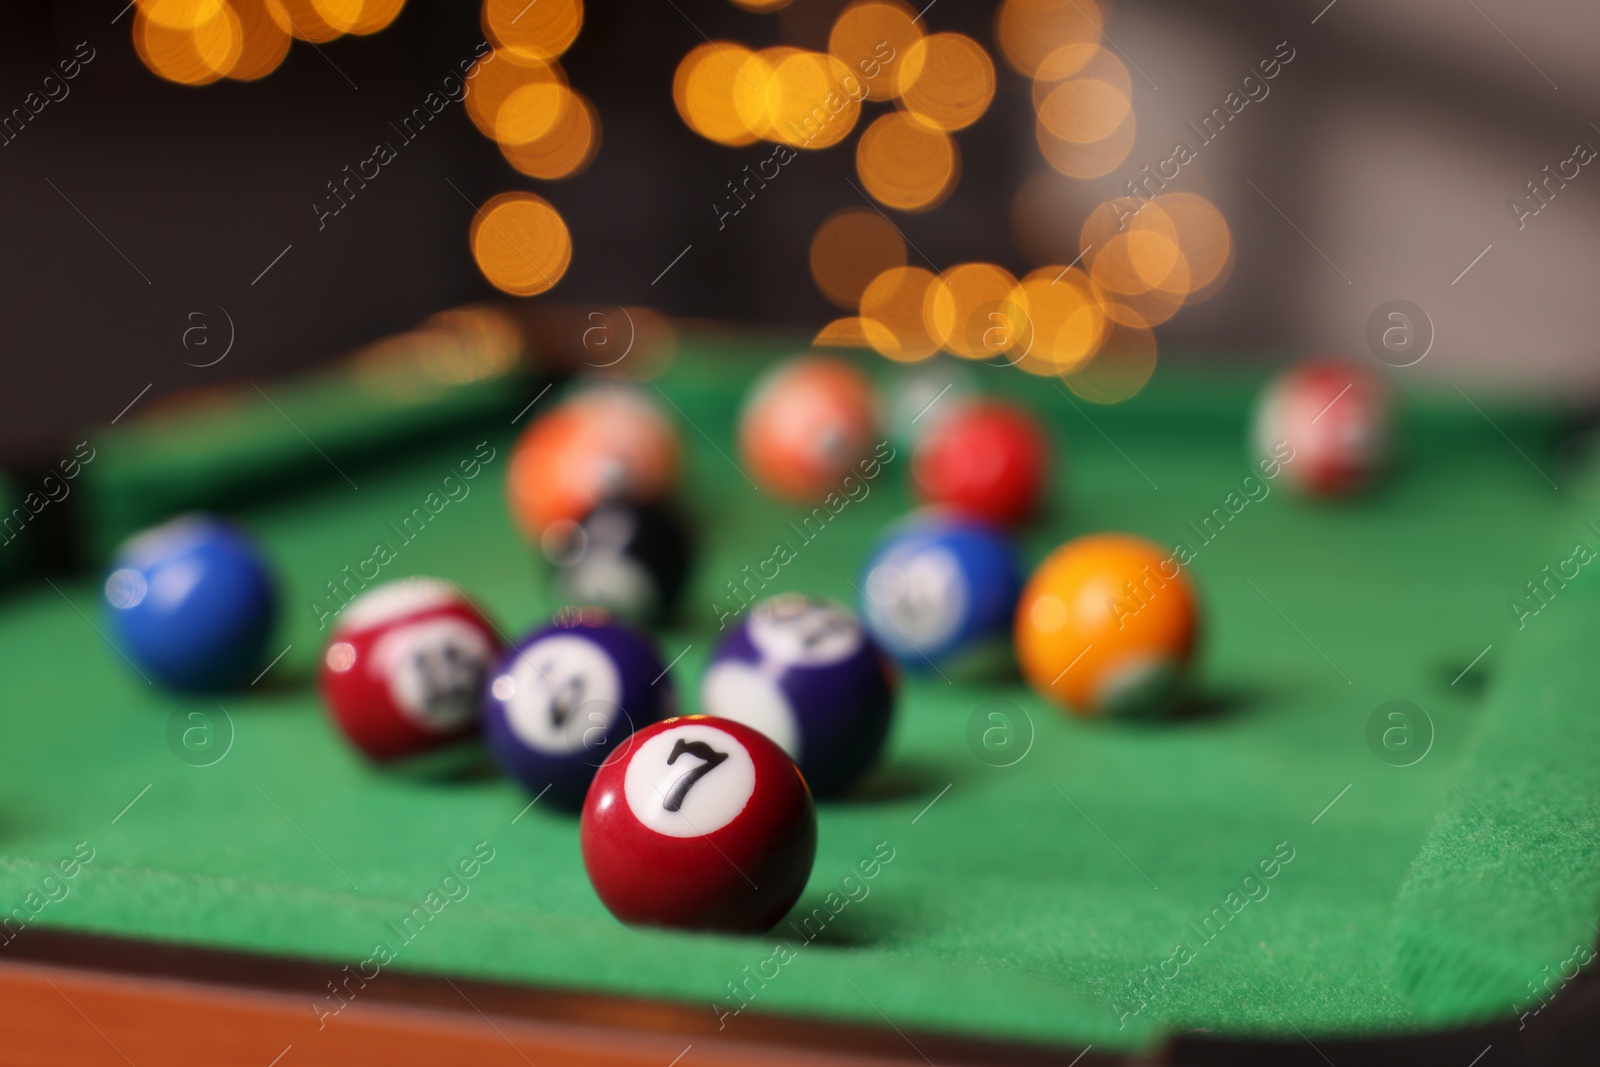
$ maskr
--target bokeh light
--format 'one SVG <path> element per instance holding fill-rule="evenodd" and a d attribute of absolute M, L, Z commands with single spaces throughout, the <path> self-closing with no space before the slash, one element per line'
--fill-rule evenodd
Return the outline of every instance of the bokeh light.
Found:
<path fill-rule="evenodd" d="M 494 123 L 494 140 L 505 145 L 521 145 L 535 141 L 548 134 L 560 119 L 565 108 L 571 105 L 572 91 L 554 80 L 532 82 L 519 86 L 510 93 L 497 111 Z"/>
<path fill-rule="evenodd" d="M 778 46 L 750 54 L 739 64 L 738 74 L 732 85 L 735 110 L 741 122 L 759 138 L 777 140 L 773 124 L 771 106 L 773 95 L 772 82 L 778 67 L 788 59 L 802 54 L 802 50 L 789 46 Z"/>
<path fill-rule="evenodd" d="M 582 26 L 584 12 L 581 0 L 484 0 L 482 11 L 482 24 L 485 34 L 496 47 L 528 59 L 549 61 L 563 54 L 576 38 Z"/>
<path fill-rule="evenodd" d="M 464 100 L 469 118 L 482 134 L 491 139 L 497 139 L 500 110 L 515 92 L 525 87 L 540 84 L 566 84 L 566 76 L 558 64 L 519 58 L 510 53 L 497 51 L 480 64 L 471 88 Z"/>
<path fill-rule="evenodd" d="M 866 320 L 856 316 L 846 316 L 834 320 L 825 325 L 813 338 L 812 343 L 814 347 L 833 347 L 866 348 L 871 346 Z M 882 326 L 877 326 L 878 330 L 882 331 Z"/>
<path fill-rule="evenodd" d="M 775 139 L 798 148 L 821 149 L 842 141 L 854 128 L 860 113 L 861 84 L 842 61 L 828 54 L 800 51 L 785 58 L 774 68 L 766 86 L 767 123 Z"/>
<path fill-rule="evenodd" d="M 137 0 L 138 13 L 151 22 L 168 29 L 193 30 L 215 17 L 226 4 L 225 0 Z"/>
<path fill-rule="evenodd" d="M 138 10 L 131 26 L 135 51 L 149 70 L 168 80 L 189 85 L 204 85 L 224 76 L 237 81 L 254 81 L 269 75 L 283 63 L 295 38 L 314 43 L 329 42 L 345 34 L 373 34 L 389 26 L 404 8 L 404 0 L 134 0 Z"/>
<path fill-rule="evenodd" d="M 752 13 L 768 13 L 777 11 L 787 6 L 792 0 L 730 0 L 734 5 Z"/>
<path fill-rule="evenodd" d="M 1031 343 L 1018 365 L 1031 372 L 1058 373 L 1074 370 L 1095 354 L 1106 336 L 1107 322 L 1100 301 L 1088 276 L 1076 267 L 1047 266 L 1030 273 L 1018 285 L 1010 298 L 1027 317 Z"/>
<path fill-rule="evenodd" d="M 470 243 L 475 261 L 486 279 L 502 291 L 520 296 L 529 296 L 548 290 L 559 281 L 570 263 L 572 248 L 567 226 L 555 209 L 541 198 L 525 191 L 499 194 L 483 205 L 474 218 L 470 233 Z"/>
<path fill-rule="evenodd" d="M 272 18 L 267 9 L 272 0 L 231 0 L 231 4 L 239 18 L 242 36 L 241 52 L 227 75 L 231 80 L 252 81 L 267 76 L 280 65 L 288 53 L 291 41 L 289 34 Z"/>
<path fill-rule="evenodd" d="M 1151 205 L 1160 209 L 1169 220 L 1189 270 L 1189 293 L 1196 293 L 1210 286 L 1223 275 L 1232 258 L 1232 242 L 1230 229 L 1220 211 L 1205 197 L 1191 193 L 1173 193 L 1157 196 Z"/>
<path fill-rule="evenodd" d="M 754 53 L 736 42 L 716 41 L 700 45 L 687 54 L 678 66 L 674 79 L 673 96 L 679 114 L 691 129 L 709 140 L 729 146 L 747 145 L 759 139 L 757 133 L 742 117 L 736 105 L 734 83 L 739 78 L 742 66 Z"/>
<path fill-rule="evenodd" d="M 166 80 L 185 85 L 201 85 L 216 81 L 230 72 L 237 63 L 243 48 L 243 30 L 239 16 L 226 4 L 209 5 L 200 0 L 188 4 L 187 9 L 198 21 L 187 27 L 172 24 L 174 20 L 182 20 L 175 0 L 153 6 L 160 16 L 149 16 L 142 7 L 136 11 L 132 33 L 136 53 L 150 70 Z"/>
<path fill-rule="evenodd" d="M 899 72 L 910 49 L 923 37 L 914 8 L 894 0 L 863 0 L 847 7 L 833 24 L 828 41 L 829 52 L 846 65 L 867 89 L 873 100 L 891 99 L 899 93 Z"/>
<path fill-rule="evenodd" d="M 568 178 L 579 173 L 592 161 L 600 146 L 600 127 L 598 117 L 592 106 L 582 95 L 563 86 L 558 86 L 564 96 L 555 122 L 545 134 L 527 143 L 500 143 L 502 154 L 515 169 L 527 176 L 549 180 Z"/>
<path fill-rule="evenodd" d="M 400 13 L 404 6 L 406 0 L 364 0 L 357 16 L 347 32 L 356 35 L 371 35 L 388 27 Z"/>
<path fill-rule="evenodd" d="M 906 244 L 897 229 L 876 211 L 868 208 L 848 208 L 835 213 L 820 226 L 812 239 L 809 256 L 811 273 L 818 288 L 827 299 L 841 307 L 856 309 L 868 285 L 881 273 L 906 264 Z"/>
<path fill-rule="evenodd" d="M 1053 48 L 1040 63 L 1034 75 L 1036 86 L 1040 83 L 1053 83 L 1073 76 L 1088 73 L 1086 69 L 1098 57 L 1112 55 L 1098 45 L 1090 42 L 1073 42 Z"/>
<path fill-rule="evenodd" d="M 857 169 L 866 191 L 883 204 L 904 211 L 924 211 L 937 206 L 954 187 L 958 179 L 959 155 L 954 141 L 944 131 L 931 127 L 908 113 L 897 112 L 881 116 L 862 133 L 857 146 Z"/>
<path fill-rule="evenodd" d="M 962 34 L 940 33 L 916 41 L 908 50 L 898 75 L 899 94 L 903 105 L 926 123 L 944 130 L 960 130 L 976 121 L 987 109 L 995 91 L 995 73 L 992 61 L 978 42 Z"/>
<path fill-rule="evenodd" d="M 1107 138 L 1091 143 L 1076 143 L 1059 138 L 1046 127 L 1042 119 L 1036 122 L 1036 140 L 1045 159 L 1054 169 L 1068 177 L 1086 179 L 1102 177 L 1124 162 L 1131 151 L 1137 136 L 1137 126 L 1135 113 L 1131 109 L 1124 120 Z"/>
<path fill-rule="evenodd" d="M 929 332 L 927 309 L 930 294 L 940 279 L 932 272 L 920 267 L 896 267 L 882 273 L 867 286 L 860 303 L 860 312 L 868 342 L 879 353 L 898 362 L 916 362 L 929 358 L 939 350 L 939 341 Z"/>
<path fill-rule="evenodd" d="M 1029 77 L 1036 76 L 1050 53 L 1062 46 L 1078 43 L 1098 43 L 1103 25 L 1103 17 L 1096 0 L 1005 0 L 996 16 L 995 36 L 1003 56 L 1014 69 Z"/>
<path fill-rule="evenodd" d="M 326 18 L 320 7 L 328 6 L 332 15 L 339 19 L 338 8 L 325 0 L 322 6 L 312 0 L 268 0 L 267 9 L 270 17 L 277 21 L 280 27 L 295 38 L 313 43 L 325 43 L 341 36 L 345 31 Z"/>
<path fill-rule="evenodd" d="M 1073 78 L 1056 84 L 1038 107 L 1039 124 L 1056 138 L 1074 144 L 1088 144 L 1104 140 L 1116 132 L 1132 111 L 1131 99 L 1119 88 L 1097 78 Z"/>
<path fill-rule="evenodd" d="M 1047 57 L 1033 81 L 1031 93 L 1035 108 L 1042 106 L 1044 100 L 1064 81 L 1080 79 L 1093 79 L 1112 85 L 1122 96 L 1132 100 L 1132 78 L 1123 60 L 1113 52 L 1095 45 L 1074 45 L 1055 50 Z"/>
<path fill-rule="evenodd" d="M 928 331 L 945 351 L 966 359 L 986 359 L 1009 351 L 1025 331 L 1025 322 L 1010 299 L 1018 281 L 1009 272 L 993 263 L 964 263 L 946 270 L 929 292 L 926 305 Z"/>
<path fill-rule="evenodd" d="M 1120 325 L 1113 321 L 1103 344 L 1092 357 L 1061 375 L 1061 379 L 1076 396 L 1098 404 L 1111 404 L 1123 402 L 1137 395 L 1153 375 L 1157 364 L 1157 345 L 1153 332 L 1147 327 Z"/>

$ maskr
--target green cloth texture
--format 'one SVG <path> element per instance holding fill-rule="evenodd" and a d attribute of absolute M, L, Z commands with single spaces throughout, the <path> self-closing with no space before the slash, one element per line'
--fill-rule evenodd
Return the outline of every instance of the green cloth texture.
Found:
<path fill-rule="evenodd" d="M 1411 1030 L 1432 1021 L 1510 1013 L 1479 993 L 1500 974 L 1521 982 L 1524 954 L 1511 948 L 1443 960 L 1460 982 L 1426 981 L 1393 951 L 1397 895 L 1454 892 L 1470 869 L 1424 884 L 1425 861 L 1497 855 L 1473 823 L 1443 838 L 1435 823 L 1460 786 L 1497 820 L 1576 812 L 1600 747 L 1583 704 L 1517 658 L 1549 639 L 1575 640 L 1591 601 L 1565 592 L 1512 647 L 1508 601 L 1581 530 L 1581 516 L 1528 465 L 1548 465 L 1561 420 L 1543 411 L 1419 394 L 1410 398 L 1393 474 L 1370 495 L 1337 504 L 1300 501 L 1279 481 L 1253 484 L 1245 442 L 1256 377 L 1164 368 L 1140 397 L 1107 409 L 1009 368 L 977 367 L 979 384 L 1037 410 L 1058 442 L 1047 510 L 1019 541 L 1029 567 L 1071 535 L 1117 529 L 1188 547 L 1205 620 L 1194 707 L 1174 721 L 1091 723 L 1061 714 L 1012 676 L 978 681 L 907 671 L 885 760 L 850 796 L 820 805 L 818 863 L 795 915 L 765 937 L 737 938 L 624 928 L 603 909 L 585 878 L 574 818 L 536 803 L 474 753 L 392 770 L 368 765 L 336 737 L 311 684 L 332 584 L 386 541 L 394 553 L 381 578 L 430 573 L 456 581 L 512 636 L 542 621 L 559 603 L 539 554 L 514 532 L 503 484 L 514 433 L 560 397 L 552 391 L 514 428 L 515 406 L 389 466 L 252 501 L 235 513 L 262 538 L 284 590 L 279 662 L 257 684 L 215 699 L 179 697 L 144 683 L 84 619 L 97 619 L 98 579 L 21 586 L 0 606 L 0 660 L 8 665 L 7 744 L 0 768 L 0 907 L 36 925 L 324 960 L 331 982 L 388 947 L 391 968 L 668 999 L 699 1007 L 733 1040 L 755 1012 L 989 1037 L 1133 1051 L 1189 1027 L 1291 1038 Z M 734 425 L 748 383 L 789 345 L 732 336 L 684 338 L 671 372 L 655 383 L 683 434 L 685 510 L 698 521 L 702 552 L 681 623 L 657 635 L 685 710 L 693 712 L 728 586 L 786 542 L 794 554 L 768 592 L 799 589 L 852 603 L 871 544 L 912 505 L 906 448 L 808 539 L 796 532 L 808 512 L 757 493 L 739 467 Z M 1596 910 L 1577 876 L 1596 854 L 1590 837 L 1544 829 L 1527 846 L 1567 850 L 1545 871 L 1568 891 L 1552 909 L 1550 889 L 1506 860 L 1509 885 L 1475 925 L 1556 952 Z M 1367 742 L 1373 712 L 1394 699 L 1424 708 L 1435 731 L 1425 757 L 1407 767 L 1384 761 Z M 393 528 L 486 440 L 497 450 L 480 475 L 407 542 Z M 1537 707 L 1555 752 L 1531 738 L 1473 742 L 1518 703 Z M 999 708 L 1016 734 L 1011 766 L 968 740 Z M 480 841 L 493 851 L 457 901 L 427 904 Z M 401 931 L 419 906 L 430 916 L 408 940 Z M 904 369 L 867 363 L 893 389 Z M 94 857 L 62 876 L 80 841 Z M 1207 538 L 1199 525 L 1220 508 L 1226 521 Z"/>
<path fill-rule="evenodd" d="M 360 484 L 352 480 L 363 470 L 415 448 L 417 442 L 464 432 L 464 427 L 506 420 L 532 396 L 531 380 L 521 366 L 455 381 L 466 373 L 450 361 L 460 355 L 445 336 L 421 331 L 397 347 L 385 370 L 349 361 L 301 378 L 171 400 L 145 417 L 83 431 L 98 450 L 94 463 L 85 467 L 80 488 L 84 495 L 86 557 L 103 563 L 126 536 L 175 513 L 194 510 L 226 511 L 246 507 L 257 497 L 290 494 L 319 483 Z M 439 349 L 433 362 L 425 346 Z"/>
<path fill-rule="evenodd" d="M 1395 925 L 1398 967 L 1420 1021 L 1449 1024 L 1493 1013 L 1536 1014 L 1593 956 L 1600 905 L 1600 665 L 1594 646 L 1600 619 L 1600 578 L 1581 567 L 1577 554 L 1555 578 L 1540 577 L 1541 602 L 1525 592 L 1521 599 L 1530 612 L 1503 637 L 1507 665 L 1494 684 L 1472 745 L 1399 896 Z M 1588 559 L 1594 560 L 1600 537 L 1587 531 Z"/>

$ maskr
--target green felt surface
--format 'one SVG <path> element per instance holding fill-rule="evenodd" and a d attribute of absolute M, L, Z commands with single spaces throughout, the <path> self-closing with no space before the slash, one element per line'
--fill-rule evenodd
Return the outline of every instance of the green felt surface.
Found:
<path fill-rule="evenodd" d="M 1047 416 L 1063 449 L 1049 515 L 1024 536 L 1030 563 L 1068 535 L 1110 527 L 1189 545 L 1206 616 L 1198 708 L 1180 721 L 1129 726 L 1068 720 L 1011 679 L 981 684 L 908 676 L 885 765 L 850 798 L 821 807 L 818 862 L 798 912 L 811 913 L 875 850 L 894 855 L 812 939 L 784 923 L 766 937 L 738 939 L 625 929 L 609 917 L 586 884 L 573 819 L 545 809 L 473 763 L 377 771 L 341 745 L 319 711 L 309 677 L 321 643 L 312 600 L 382 539 L 397 550 L 384 575 L 441 574 L 480 598 L 507 633 L 532 625 L 553 607 L 546 576 L 506 519 L 501 490 L 512 427 L 503 415 L 406 463 L 254 506 L 240 514 L 265 541 L 287 590 L 282 661 L 250 690 L 215 701 L 179 699 L 144 684 L 94 630 L 95 581 L 23 586 L 0 609 L 0 657 L 8 666 L 5 757 L 0 765 L 0 907 L 22 907 L 78 841 L 94 856 L 32 920 L 36 924 L 320 958 L 334 981 L 385 943 L 397 968 L 683 1000 L 712 1013 L 738 1007 L 729 985 L 744 983 L 751 1010 L 1109 1048 L 1132 1048 L 1188 1026 L 1287 1036 L 1369 1032 L 1500 1010 L 1470 975 L 1470 1001 L 1396 963 L 1397 899 L 1415 861 L 1448 868 L 1408 898 L 1448 904 L 1478 869 L 1459 830 L 1431 830 L 1461 784 L 1509 796 L 1497 820 L 1578 779 L 1552 778 L 1527 745 L 1485 745 L 1462 767 L 1486 712 L 1481 681 L 1496 678 L 1500 724 L 1530 679 L 1514 662 L 1558 627 L 1515 633 L 1507 601 L 1580 530 L 1583 515 L 1528 463 L 1548 464 L 1556 419 L 1494 409 L 1502 434 L 1460 402 L 1414 406 L 1393 478 L 1375 495 L 1336 507 L 1303 503 L 1277 484 L 1204 544 L 1190 527 L 1241 487 L 1250 382 L 1162 373 L 1146 393 L 1117 409 L 1091 408 L 1017 372 L 984 371 Z M 807 544 L 786 524 L 801 514 L 759 496 L 733 467 L 730 428 L 743 385 L 768 353 L 690 342 L 660 386 L 684 424 L 688 509 L 702 518 L 704 551 L 685 625 L 660 637 L 687 709 L 715 635 L 713 601 L 782 538 L 796 550 L 777 585 L 848 599 L 868 545 L 907 505 L 905 453 Z M 1420 704 L 1437 732 L 1425 757 L 1408 768 L 1383 763 L 1367 745 L 1368 716 L 1393 698 Z M 1032 745 L 1013 767 L 990 767 L 967 747 L 968 720 L 990 699 L 1013 701 Z M 412 511 L 481 440 L 499 450 L 464 500 L 448 504 L 409 545 L 387 525 Z M 495 857 L 408 942 L 396 928 L 481 841 Z M 232 743 L 210 767 L 183 763 L 169 745 L 169 726 L 196 711 Z M 1556 912 L 1531 906 L 1515 921 L 1557 946 L 1596 903 L 1576 896 Z M 1504 862 L 1514 881 L 1483 921 L 1510 923 L 1516 895 L 1544 891 Z M 1583 712 L 1557 695 L 1541 707 L 1547 737 Z M 1577 732 L 1565 762 L 1595 761 L 1593 729 Z M 1243 882 L 1274 854 L 1293 857 L 1264 882 Z M 1478 968 L 1480 958 L 1458 954 L 1445 968 Z M 1260 896 L 1232 914 L 1229 893 Z M 1587 839 L 1572 864 L 1595 862 Z"/>
<path fill-rule="evenodd" d="M 188 396 L 122 424 L 84 431 L 96 446 L 95 462 L 83 469 L 84 512 L 83 549 L 90 560 L 103 562 L 128 535 L 173 513 L 191 510 L 234 510 L 265 493 L 274 497 L 321 484 L 355 485 L 350 475 L 381 457 L 407 454 L 419 440 L 465 432 L 463 427 L 509 418 L 538 391 L 533 378 L 521 364 L 462 366 L 474 354 L 446 333 L 417 331 L 388 346 L 384 368 L 353 360 L 293 381 L 256 383 L 236 390 Z"/>
<path fill-rule="evenodd" d="M 1536 1015 L 1594 956 L 1600 900 L 1600 769 L 1600 717 L 1595 714 L 1596 693 L 1600 691 L 1600 661 L 1594 656 L 1595 624 L 1600 617 L 1600 577 L 1583 569 L 1578 555 L 1555 578 L 1539 582 L 1547 603 L 1505 639 L 1527 643 L 1493 687 L 1471 750 L 1451 782 L 1451 792 L 1400 895 L 1395 924 L 1399 967 L 1421 1018 L 1450 1023 L 1486 1012 Z M 1573 537 L 1592 553 L 1600 538 L 1587 528 Z"/>

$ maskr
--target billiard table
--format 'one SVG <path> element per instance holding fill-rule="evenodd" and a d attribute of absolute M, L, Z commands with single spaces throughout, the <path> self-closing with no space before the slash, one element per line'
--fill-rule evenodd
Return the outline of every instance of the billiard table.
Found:
<path fill-rule="evenodd" d="M 1128 402 L 1102 407 L 1012 368 L 969 365 L 981 389 L 1030 406 L 1058 444 L 1047 510 L 1020 535 L 1028 564 L 1079 532 L 1122 529 L 1185 550 L 1204 613 L 1194 694 L 1170 720 L 1133 723 L 1070 718 L 1009 676 L 976 680 L 908 670 L 885 760 L 851 794 L 820 804 L 816 869 L 796 911 L 765 937 L 731 937 L 623 927 L 597 901 L 581 865 L 576 821 L 494 774 L 475 744 L 392 768 L 371 765 L 343 744 L 318 704 L 313 679 L 328 616 L 359 582 L 379 542 L 392 548 L 379 579 L 436 574 L 474 596 L 509 637 L 558 608 L 548 567 L 514 529 L 503 500 L 510 442 L 567 388 L 539 364 L 430 377 L 379 367 L 199 398 L 83 431 L 95 450 L 65 507 L 84 568 L 13 576 L 0 606 L 6 740 L 0 778 L 0 1045 L 13 1062 L 414 1062 L 691 1064 L 749 1062 L 1418 1062 L 1523 1062 L 1595 1023 L 1588 972 L 1600 909 L 1600 567 L 1600 512 L 1576 411 L 1496 397 L 1488 388 L 1404 378 L 1393 468 L 1370 493 L 1346 501 L 1305 501 L 1254 467 L 1244 442 L 1261 374 L 1185 352 Z M 761 495 L 739 468 L 732 430 L 743 392 L 761 370 L 805 341 L 685 323 L 665 372 L 641 384 L 678 423 L 685 447 L 683 505 L 697 521 L 700 553 L 680 621 L 657 635 L 686 712 L 735 585 L 788 545 L 773 592 L 793 588 L 856 603 L 859 568 L 876 536 L 911 505 L 908 445 L 892 439 L 879 476 L 815 514 Z M 104 636 L 95 566 L 127 531 L 179 508 L 224 509 L 259 535 L 281 579 L 282 622 L 271 666 L 241 691 L 189 698 L 150 685 Z M 871 355 L 850 354 L 893 392 L 908 372 Z"/>

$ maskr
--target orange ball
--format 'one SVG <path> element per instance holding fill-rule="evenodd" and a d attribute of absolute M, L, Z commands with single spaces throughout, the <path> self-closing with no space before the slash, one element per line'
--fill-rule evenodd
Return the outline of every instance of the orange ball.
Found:
<path fill-rule="evenodd" d="M 868 377 L 853 365 L 832 357 L 809 356 L 787 361 L 758 381 L 745 407 L 739 430 L 741 456 L 751 476 L 766 491 L 795 502 L 814 502 L 841 488 L 841 482 L 871 451 L 879 423 L 877 395 Z"/>
<path fill-rule="evenodd" d="M 671 488 L 677 477 L 681 447 L 674 426 L 652 402 L 631 390 L 607 387 L 571 397 L 530 425 L 513 447 L 508 474 L 508 502 L 514 521 L 526 536 L 536 540 L 551 523 L 561 520 L 580 521 L 601 503 L 610 500 L 643 501 L 658 498 Z"/>
<path fill-rule="evenodd" d="M 1122 534 L 1099 534 L 1080 537 L 1057 548 L 1032 574 L 1019 600 L 1015 620 L 1015 649 L 1024 676 L 1039 692 L 1077 714 L 1119 717 L 1155 713 L 1169 708 L 1183 688 L 1193 656 L 1198 631 L 1197 598 L 1191 583 L 1172 554 L 1144 539 Z"/>

